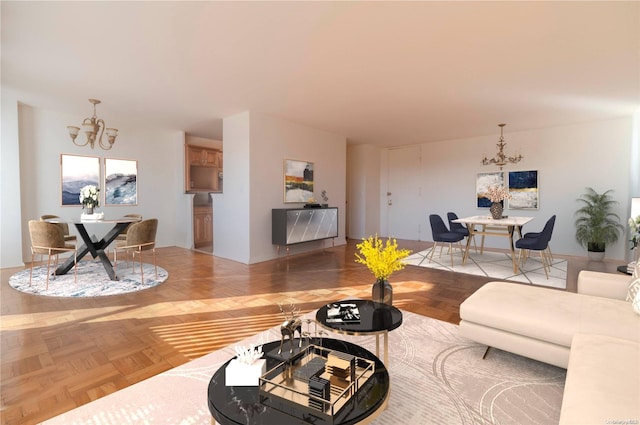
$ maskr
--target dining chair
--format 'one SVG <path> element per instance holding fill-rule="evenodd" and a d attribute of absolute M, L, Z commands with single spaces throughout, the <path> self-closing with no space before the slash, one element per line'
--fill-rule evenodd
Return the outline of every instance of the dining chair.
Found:
<path fill-rule="evenodd" d="M 72 242 L 76 243 L 77 239 L 76 235 L 71 235 L 69 229 L 69 224 L 63 221 L 59 221 L 54 223 L 52 223 L 60 227 L 63 231 L 64 238 L 66 242 Z M 60 220 L 60 217 L 56 215 L 47 214 L 41 216 L 40 219 L 41 221 L 56 220 Z"/>
<path fill-rule="evenodd" d="M 462 233 L 450 231 L 446 226 L 442 218 L 436 214 L 432 214 L 429 216 L 434 244 L 430 256 L 429 262 L 431 262 L 433 255 L 438 243 L 449 243 L 449 248 L 451 260 L 451 265 L 453 268 L 453 250 L 452 245 L 455 241 L 459 243 L 464 237 Z M 440 256 L 442 255 L 442 247 L 441 245 Z M 461 252 L 463 251 L 461 243 L 460 245 Z"/>
<path fill-rule="evenodd" d="M 450 231 L 462 234 L 465 238 L 469 238 L 470 233 L 467 227 L 460 223 L 453 222 L 459 218 L 456 213 L 452 212 L 448 212 L 447 217 L 449 224 Z M 475 238 L 475 234 L 473 237 L 473 242 L 476 253 L 477 253 L 477 247 Z"/>
<path fill-rule="evenodd" d="M 122 251 L 129 253 L 133 256 L 133 269 L 135 273 L 135 255 L 137 254 L 139 258 L 141 276 L 141 280 L 144 284 L 144 274 L 142 258 L 142 253 L 151 249 L 153 256 L 153 261 L 155 269 L 156 281 L 158 277 L 155 247 L 155 241 L 157 230 L 158 220 L 154 218 L 130 224 L 128 228 L 125 241 L 117 242 L 114 252 L 114 267 L 117 272 L 117 255 L 118 251 Z"/>
<path fill-rule="evenodd" d="M 518 263 L 522 266 L 527 259 L 529 251 L 539 251 L 545 274 L 547 279 L 549 278 L 548 273 L 552 264 L 552 260 L 547 251 L 555 223 L 556 215 L 552 215 L 547 221 L 542 231 L 536 236 L 522 237 L 515 243 L 515 247 L 519 249 L 519 256 Z"/>
<path fill-rule="evenodd" d="M 126 241 L 126 234 L 129 228 L 134 223 L 130 223 L 116 238 L 115 241 Z M 142 220 L 142 215 L 140 214 L 132 213 L 130 214 L 125 214 L 124 217 L 129 218 L 134 218 L 140 221 Z"/>
<path fill-rule="evenodd" d="M 30 277 L 29 285 L 31 286 L 32 282 L 33 265 L 36 254 L 40 255 L 41 262 L 43 254 L 48 256 L 47 263 L 46 291 L 48 289 L 49 277 L 51 273 L 51 260 L 54 256 L 54 267 L 57 267 L 58 263 L 59 255 L 66 252 L 74 252 L 74 281 L 77 282 L 77 250 L 75 245 L 65 243 L 64 234 L 62 228 L 55 223 L 51 223 L 44 221 L 30 220 L 28 224 L 31 243 L 31 254 Z"/>

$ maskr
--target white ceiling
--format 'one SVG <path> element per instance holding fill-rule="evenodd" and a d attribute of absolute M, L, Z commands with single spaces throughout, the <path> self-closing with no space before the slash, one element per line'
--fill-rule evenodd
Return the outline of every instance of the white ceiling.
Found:
<path fill-rule="evenodd" d="M 102 99 L 97 114 L 115 128 L 133 119 L 203 137 L 222 138 L 221 119 L 248 110 L 255 110 L 346 136 L 350 142 L 394 146 L 500 133 L 497 124 L 505 121 L 507 132 L 631 115 L 640 104 L 640 2 L 164 2 L 2 2 L 2 86 L 20 92 L 25 103 L 78 115 L 78 122 L 92 112 L 88 97 Z"/>

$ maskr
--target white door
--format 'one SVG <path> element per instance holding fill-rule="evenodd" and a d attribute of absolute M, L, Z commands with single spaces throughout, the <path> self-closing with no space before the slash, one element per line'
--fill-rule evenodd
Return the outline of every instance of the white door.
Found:
<path fill-rule="evenodd" d="M 419 146 L 388 150 L 388 186 L 387 197 L 389 237 L 411 240 L 421 240 L 420 218 L 425 211 L 421 211 L 420 176 L 421 150 Z"/>

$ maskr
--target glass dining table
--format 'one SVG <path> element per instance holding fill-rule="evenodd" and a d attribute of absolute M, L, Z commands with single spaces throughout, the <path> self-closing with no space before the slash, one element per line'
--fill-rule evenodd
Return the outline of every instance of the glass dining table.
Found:
<path fill-rule="evenodd" d="M 522 237 L 521 229 L 526 224 L 534 219 L 533 217 L 517 216 L 507 217 L 500 219 L 496 219 L 486 216 L 472 216 L 470 217 L 460 218 L 452 221 L 458 223 L 465 224 L 469 232 L 463 258 L 462 264 L 464 265 L 469 255 L 470 244 L 475 235 L 482 235 L 482 249 L 484 246 L 484 240 L 485 236 L 500 236 L 509 238 L 509 243 L 514 273 L 518 273 L 518 267 L 515 255 L 513 236 L 516 230 L 520 238 Z"/>
<path fill-rule="evenodd" d="M 94 259 L 99 258 L 106 272 L 111 280 L 119 280 L 108 256 L 105 252 L 106 248 L 132 223 L 140 221 L 140 218 L 130 217 L 122 217 L 114 219 L 79 219 L 70 221 L 74 224 L 84 243 L 78 250 L 76 258 L 71 257 L 58 267 L 55 272 L 56 275 L 63 275 L 73 268 L 76 261 L 80 261 L 86 254 L 91 254 Z M 111 225 L 111 228 L 99 241 L 95 235 L 90 236 L 85 225 L 89 224 Z M 55 219 L 50 219 L 49 222 L 63 222 L 63 220 Z"/>

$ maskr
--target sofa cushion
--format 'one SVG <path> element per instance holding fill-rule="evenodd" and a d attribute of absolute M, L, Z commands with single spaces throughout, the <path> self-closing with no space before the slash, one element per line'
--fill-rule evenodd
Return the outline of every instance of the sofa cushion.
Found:
<path fill-rule="evenodd" d="M 485 284 L 460 305 L 460 315 L 462 320 L 561 345 L 569 348 L 575 333 L 589 333 L 607 335 L 636 341 L 640 341 L 640 317 L 634 314 L 625 301 L 572 293 L 559 290 L 529 286 L 515 283 L 495 281 Z"/>
<path fill-rule="evenodd" d="M 573 424 L 578 425 L 616 423 L 632 423 L 627 421 L 640 419 L 640 343 L 631 341 L 599 335 L 576 334 L 572 343 L 559 424 L 566 425 Z"/>
<path fill-rule="evenodd" d="M 640 292 L 640 277 L 635 277 L 629 284 L 626 299 L 626 301 L 632 302 L 635 298 L 637 293 Z"/>

